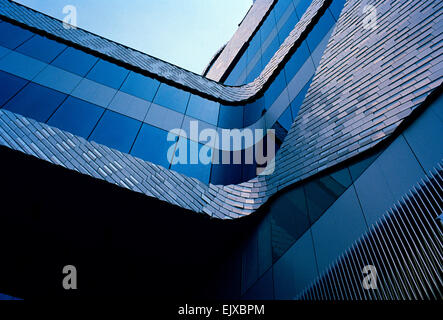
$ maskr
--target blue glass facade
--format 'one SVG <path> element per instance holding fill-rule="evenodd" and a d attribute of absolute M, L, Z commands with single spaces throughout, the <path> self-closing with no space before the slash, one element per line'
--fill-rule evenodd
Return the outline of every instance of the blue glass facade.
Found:
<path fill-rule="evenodd" d="M 217 129 L 222 128 L 232 129 L 259 126 L 263 127 L 262 123 L 277 131 L 278 143 L 282 142 L 296 116 L 320 58 L 321 54 L 314 55 L 315 50 L 324 51 L 319 42 L 326 42 L 336 20 L 328 9 L 321 20 L 321 29 L 314 29 L 262 96 L 249 104 L 237 106 L 223 105 L 143 75 L 129 70 L 89 54 L 4 22 L 0 23 L 0 32 L 13 34 L 13 38 L 3 37 L 0 49 L 4 53 L 0 60 L 1 81 L 7 83 L 2 92 L 1 107 L 49 124 L 78 135 L 124 152 L 129 152 L 141 158 L 196 178 L 206 183 L 210 182 L 223 184 L 238 183 L 256 177 L 255 165 L 184 164 L 172 166 L 167 161 L 167 155 L 156 157 L 147 149 L 168 150 L 173 144 L 158 133 L 178 129 L 184 130 L 186 143 L 189 149 L 195 143 L 201 147 L 204 141 L 195 141 L 195 137 L 190 137 L 190 123 L 198 120 L 199 132 L 207 128 Z M 229 84 L 239 84 L 254 80 L 266 65 L 309 5 L 309 1 L 296 2 L 283 0 L 277 3 L 251 41 L 247 49 L 231 74 L 243 74 L 243 82 L 225 82 Z M 214 148 L 213 153 L 222 155 L 224 151 Z M 162 136 L 162 141 L 156 140 Z"/>

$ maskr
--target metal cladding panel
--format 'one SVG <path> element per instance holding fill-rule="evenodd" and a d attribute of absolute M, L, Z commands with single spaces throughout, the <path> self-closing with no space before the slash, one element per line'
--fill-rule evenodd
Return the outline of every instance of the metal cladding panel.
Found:
<path fill-rule="evenodd" d="M 348 250 L 322 275 L 299 295 L 296 299 L 306 300 L 443 300 L 443 247 L 442 243 L 443 221 L 441 217 L 443 210 L 443 169 L 440 164 L 432 173 L 409 191 L 407 195 L 403 196 L 401 201 L 386 213 L 384 217 L 378 222 Z M 372 288 L 369 281 L 365 289 L 363 285 L 363 279 L 370 271 L 363 272 L 365 266 L 373 266 L 372 273 Z"/>
<path fill-rule="evenodd" d="M 390 135 L 409 114 L 422 103 L 431 92 L 442 83 L 443 65 L 441 1 L 370 1 L 348 0 L 345 5 L 299 113 L 276 157 L 276 169 L 272 175 L 259 177 L 238 185 L 222 186 L 206 185 L 196 180 L 122 153 L 0 109 L 0 128 L 1 144 L 72 169 L 186 208 L 220 218 L 235 218 L 255 212 L 276 191 L 350 158 L 372 147 Z M 258 78 L 252 83 L 239 87 L 228 87 L 80 29 L 64 29 L 61 22 L 7 0 L 0 0 L 0 15 L 51 34 L 55 37 L 129 65 L 190 90 L 218 99 L 238 102 L 256 95 L 279 68 L 281 63 L 328 5 L 328 1 L 315 0 Z M 373 5 L 377 10 L 377 30 L 365 29 L 362 24 L 365 17 L 362 12 L 365 5 Z M 100 150 L 101 157 L 95 158 L 88 152 L 95 154 L 95 150 Z M 67 148 L 75 139 L 77 148 Z"/>

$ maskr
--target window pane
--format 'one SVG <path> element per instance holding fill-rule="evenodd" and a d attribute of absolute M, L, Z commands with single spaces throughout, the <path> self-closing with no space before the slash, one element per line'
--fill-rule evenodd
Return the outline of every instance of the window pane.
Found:
<path fill-rule="evenodd" d="M 279 21 L 286 11 L 291 4 L 291 6 L 293 5 L 292 0 L 278 0 L 274 8 L 275 16 L 277 22 Z M 291 9 L 293 9 L 292 7 Z"/>
<path fill-rule="evenodd" d="M 267 65 L 274 55 L 279 48 L 280 46 L 278 36 L 276 35 L 275 37 L 263 53 L 262 58 L 262 64 L 264 68 Z"/>
<path fill-rule="evenodd" d="M 159 85 L 159 81 L 134 72 L 131 72 L 128 77 L 125 81 L 120 90 L 125 92 L 146 100 L 152 101 L 157 90 Z"/>
<path fill-rule="evenodd" d="M 79 50 L 69 47 L 56 58 L 52 63 L 53 65 L 61 68 L 67 71 L 74 73 L 83 77 L 87 74 L 87 72 L 91 69 L 98 59 L 98 58 Z"/>
<path fill-rule="evenodd" d="M 100 60 L 92 69 L 88 74 L 86 78 L 98 82 L 116 89 L 119 89 L 124 80 L 129 72 L 127 69 L 121 67 L 109 62 L 102 60 Z"/>
<path fill-rule="evenodd" d="M 256 101 L 248 104 L 244 107 L 244 127 L 246 127 L 256 122 L 263 115 L 264 109 L 264 96 Z"/>
<path fill-rule="evenodd" d="M 252 61 L 253 61 L 256 55 L 260 51 L 261 47 L 261 36 L 260 32 L 257 32 L 256 34 L 250 42 L 247 51 L 248 60 L 248 64 Z"/>
<path fill-rule="evenodd" d="M 243 106 L 227 106 L 221 105 L 220 108 L 220 112 L 218 126 L 222 128 L 242 128 L 243 126 Z"/>
<path fill-rule="evenodd" d="M 46 122 L 52 114 L 62 102 L 65 99 L 66 95 L 51 89 L 32 83 L 30 83 L 11 100 L 6 104 L 4 108 L 9 110 L 34 119 L 41 122 Z"/>
<path fill-rule="evenodd" d="M 167 156 L 169 148 L 174 147 L 176 143 L 177 138 L 173 141 L 167 141 L 168 132 L 149 125 L 144 123 L 137 138 L 132 149 L 131 154 L 144 160 L 149 161 L 162 166 L 169 169 L 170 163 Z"/>
<path fill-rule="evenodd" d="M 4 57 L 0 60 L 0 69 L 7 72 L 26 79 L 31 80 L 41 71 L 48 65 L 38 60 L 16 52 L 12 52 Z"/>
<path fill-rule="evenodd" d="M 329 8 L 331 11 L 336 21 L 337 20 L 338 20 L 342 10 L 346 1 L 347 0 L 334 0 L 331 4 Z"/>
<path fill-rule="evenodd" d="M 184 113 L 186 109 L 187 104 L 190 93 L 176 88 L 163 83 L 162 83 L 154 100 L 155 103 L 169 108 L 179 112 Z"/>
<path fill-rule="evenodd" d="M 74 74 L 53 66 L 49 64 L 43 71 L 38 74 L 36 78 L 33 79 L 33 83 L 34 82 L 67 94 L 70 94 L 82 79 L 80 76 Z"/>
<path fill-rule="evenodd" d="M 35 35 L 35 36 L 28 40 L 17 48 L 16 51 L 37 59 L 47 63 L 49 63 L 66 48 L 66 45 L 59 43 L 55 41 L 39 35 Z"/>
<path fill-rule="evenodd" d="M 5 103 L 12 97 L 21 89 L 25 86 L 28 81 L 26 80 L 4 72 L 0 71 L 0 88 L 1 86 L 0 95 L 0 108 Z"/>
<path fill-rule="evenodd" d="M 191 116 L 198 119 L 202 120 L 214 125 L 217 125 L 218 116 L 219 112 L 219 108 L 220 104 L 216 102 L 206 99 L 196 95 L 191 95 L 191 96 L 187 110 L 187 115 Z"/>
<path fill-rule="evenodd" d="M 292 115 L 294 119 L 295 119 L 298 113 L 303 102 L 307 92 L 310 86 L 312 79 L 308 81 L 308 82 L 297 95 L 295 99 L 291 102 Z"/>
<path fill-rule="evenodd" d="M 109 109 L 138 120 L 142 121 L 144 120 L 149 107 L 150 102 L 125 93 L 119 91 L 115 96 L 109 106 Z"/>
<path fill-rule="evenodd" d="M 303 41 L 302 43 L 296 50 L 284 67 L 288 81 L 289 82 L 290 82 L 305 62 L 309 57 L 310 53 L 307 46 L 306 41 Z"/>
<path fill-rule="evenodd" d="M 264 95 L 265 97 L 265 109 L 269 109 L 274 102 L 280 95 L 286 86 L 287 86 L 284 72 L 280 72 L 279 74 L 274 80 L 270 86 L 266 91 Z"/>
<path fill-rule="evenodd" d="M 114 148 L 122 152 L 128 153 L 132 145 L 141 126 L 141 122 L 119 114 L 111 111 L 107 110 L 99 122 L 89 139 L 105 145 L 109 147 Z"/>
<path fill-rule="evenodd" d="M 261 38 L 262 44 L 265 43 L 272 30 L 276 27 L 274 15 L 274 10 L 272 10 L 268 16 L 260 29 L 261 34 Z"/>
<path fill-rule="evenodd" d="M 279 37 L 280 43 L 283 43 L 285 39 L 289 36 L 290 32 L 292 31 L 299 20 L 296 14 L 295 10 L 294 10 L 284 24 L 279 31 Z"/>
<path fill-rule="evenodd" d="M 301 18 L 306 11 L 307 9 L 310 5 L 312 1 L 310 0 L 293 0 L 299 18 L 301 19 Z"/>
<path fill-rule="evenodd" d="M 174 157 L 182 158 L 187 160 L 186 164 L 181 164 L 179 163 L 171 166 L 171 170 L 173 170 L 182 173 L 187 176 L 196 178 L 201 181 L 205 183 L 209 183 L 210 174 L 211 168 L 211 163 L 207 164 L 203 164 L 199 159 L 199 153 L 203 154 L 212 160 L 212 148 L 187 139 L 180 136 L 176 151 Z M 192 158 L 195 157 L 197 164 L 193 164 Z M 186 152 L 186 157 L 180 154 L 182 152 Z"/>
<path fill-rule="evenodd" d="M 311 53 L 314 51 L 317 46 L 331 29 L 335 23 L 335 21 L 331 14 L 329 10 L 327 10 L 319 20 L 307 37 L 306 41 L 307 41 Z"/>
<path fill-rule="evenodd" d="M 95 105 L 89 103 L 73 97 L 69 97 L 60 107 L 51 118 L 48 122 L 48 124 L 69 132 L 73 134 L 88 138 L 104 111 L 104 109 Z"/>
<path fill-rule="evenodd" d="M 14 49 L 16 48 L 25 41 L 32 37 L 34 34 L 31 32 L 3 21 L 0 25 L 0 34 L 1 32 L 0 41 L 0 45 L 1 45 L 10 49 Z"/>
<path fill-rule="evenodd" d="M 87 79 L 83 79 L 80 83 L 74 90 L 72 93 L 73 96 L 103 107 L 107 107 L 116 93 L 116 90 L 107 86 L 101 84 Z"/>

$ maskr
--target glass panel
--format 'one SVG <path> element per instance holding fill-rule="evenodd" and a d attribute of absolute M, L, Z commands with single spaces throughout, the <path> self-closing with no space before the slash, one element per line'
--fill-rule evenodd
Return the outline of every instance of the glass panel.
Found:
<path fill-rule="evenodd" d="M 53 115 L 48 122 L 48 124 L 69 132 L 73 134 L 88 138 L 104 111 L 105 109 L 73 97 L 68 97 L 68 98 Z"/>
<path fill-rule="evenodd" d="M 41 71 L 48 65 L 38 60 L 16 52 L 12 52 L 0 59 L 0 69 L 7 72 L 26 79 L 31 80 Z"/>
<path fill-rule="evenodd" d="M 144 160 L 152 162 L 160 165 L 166 168 L 169 168 L 171 159 L 167 157 L 169 148 L 175 148 L 176 142 L 171 141 L 167 141 L 168 132 L 149 125 L 144 123 L 131 151 L 131 154 Z"/>
<path fill-rule="evenodd" d="M 245 51 L 240 59 L 228 77 L 225 82 L 226 85 L 232 85 L 232 86 L 236 85 L 238 80 L 240 76 L 245 70 L 247 66 L 247 63 L 248 51 Z"/>
<path fill-rule="evenodd" d="M 243 113 L 244 121 L 244 127 L 246 127 L 256 122 L 264 113 L 265 109 L 264 107 L 265 103 L 265 99 L 266 98 L 262 97 L 261 98 L 255 101 L 248 104 L 244 107 L 244 115 Z"/>
<path fill-rule="evenodd" d="M 288 132 L 291 127 L 293 120 L 291 113 L 291 108 L 287 108 L 280 117 L 277 122 Z M 283 141 L 283 139 L 280 140 Z"/>
<path fill-rule="evenodd" d="M 274 8 L 275 16 L 277 22 L 279 21 L 286 11 L 288 9 L 289 5 L 293 5 L 292 0 L 278 0 Z"/>
<path fill-rule="evenodd" d="M 261 47 L 261 37 L 260 32 L 257 32 L 251 41 L 250 40 L 249 46 L 247 50 L 248 64 L 247 62 L 248 66 L 252 60 L 253 61 L 256 55 L 259 51 Z"/>
<path fill-rule="evenodd" d="M 296 14 L 295 10 L 294 10 L 281 28 L 280 27 L 279 33 L 279 37 L 280 43 L 283 43 L 285 39 L 289 36 L 290 32 L 292 31 L 299 20 Z"/>
<path fill-rule="evenodd" d="M 272 250 L 273 260 L 275 261 L 298 239 L 306 232 L 310 225 L 307 213 L 305 194 L 302 186 L 298 188 L 294 189 L 282 195 L 272 202 L 270 206 L 272 243 Z"/>
<path fill-rule="evenodd" d="M 76 74 L 84 77 L 93 66 L 97 62 L 98 58 L 79 50 L 69 47 L 65 51 L 60 54 L 52 63 L 53 65 L 61 68 L 65 70 Z"/>
<path fill-rule="evenodd" d="M 180 136 L 174 156 L 176 158 L 188 159 L 186 164 L 178 163 L 171 166 L 171 170 L 179 172 L 190 177 L 196 178 L 205 183 L 209 183 L 210 174 L 211 168 L 211 163 L 207 164 L 203 164 L 199 155 L 202 154 L 210 160 L 212 157 L 212 148 L 187 139 Z M 186 152 L 186 155 L 181 154 L 182 152 Z M 195 164 L 193 163 L 198 162 Z"/>
<path fill-rule="evenodd" d="M 264 113 L 264 99 L 265 101 L 264 97 L 261 98 L 251 103 L 247 104 L 244 108 L 244 127 L 246 127 L 256 122 Z"/>
<path fill-rule="evenodd" d="M 223 185 L 234 184 L 242 182 L 242 169 L 243 165 L 239 164 L 233 164 L 233 157 L 229 151 L 225 151 L 217 150 L 219 159 L 219 164 L 213 164 L 212 168 L 211 179 L 211 183 L 218 185 Z M 231 160 L 230 164 L 221 164 L 223 157 L 223 153 L 225 153 L 225 157 L 229 156 Z"/>
<path fill-rule="evenodd" d="M 32 83 L 30 83 L 25 87 L 11 100 L 3 107 L 9 110 L 34 119 L 41 122 L 46 122 L 52 114 L 66 97 L 66 95 L 51 89 Z"/>
<path fill-rule="evenodd" d="M 141 125 L 141 122 L 119 114 L 111 111 L 107 110 L 99 122 L 89 139 L 116 149 L 126 153 L 129 152 Z"/>
<path fill-rule="evenodd" d="M 298 94 L 295 99 L 291 102 L 291 106 L 293 119 L 295 120 L 296 117 L 298 113 L 303 102 L 307 92 L 310 86 L 312 79 L 308 81 L 308 82 L 302 89 Z"/>
<path fill-rule="evenodd" d="M 86 78 L 95 81 L 99 82 L 107 86 L 117 89 L 119 89 L 129 72 L 127 69 L 121 67 L 109 62 L 102 60 L 100 60 L 92 69 L 88 74 Z"/>
<path fill-rule="evenodd" d="M 154 100 L 155 103 L 169 108 L 179 112 L 184 113 L 189 99 L 190 93 L 176 88 L 163 83 L 162 83 Z"/>
<path fill-rule="evenodd" d="M 287 85 L 284 72 L 280 72 L 276 78 L 275 78 L 270 86 L 266 91 L 264 95 L 265 97 L 265 109 L 268 110 L 276 99 L 278 98 L 284 89 Z"/>
<path fill-rule="evenodd" d="M 284 68 L 287 76 L 288 82 L 290 82 L 305 62 L 309 57 L 310 53 L 307 46 L 306 41 L 303 41 L 299 47 L 296 50 L 290 59 L 286 64 Z"/>
<path fill-rule="evenodd" d="M 103 107 L 107 107 L 112 99 L 116 93 L 116 90 L 107 86 L 101 84 L 87 79 L 83 79 L 80 83 L 74 90 L 71 94 L 74 96 L 92 103 Z"/>
<path fill-rule="evenodd" d="M 247 83 L 254 81 L 260 74 L 262 70 L 261 60 L 259 60 L 257 64 L 252 69 L 247 77 Z"/>
<path fill-rule="evenodd" d="M 108 108 L 112 110 L 140 121 L 144 120 L 150 104 L 150 102 L 125 93 L 119 91 L 111 102 Z"/>
<path fill-rule="evenodd" d="M 206 99 L 196 95 L 191 95 L 188 106 L 186 114 L 193 117 L 207 122 L 214 125 L 217 125 L 218 116 L 219 112 L 219 108 L 220 104 L 216 102 Z"/>
<path fill-rule="evenodd" d="M 347 0 L 333 0 L 329 8 L 329 10 L 331 10 L 333 17 L 334 15 L 335 20 L 338 20 L 342 10 L 346 1 Z"/>
<path fill-rule="evenodd" d="M 293 0 L 294 4 L 295 7 L 299 18 L 301 19 L 303 15 L 306 11 L 307 9 L 310 5 L 312 1 L 310 0 Z"/>
<path fill-rule="evenodd" d="M 242 128 L 243 126 L 243 106 L 227 106 L 221 105 L 220 108 L 220 112 L 218 126 L 222 128 Z"/>
<path fill-rule="evenodd" d="M 25 41 L 32 37 L 34 34 L 31 32 L 3 21 L 0 25 L 0 31 L 1 35 L 0 40 L 0 45 L 1 45 L 10 49 L 14 49 L 16 48 Z"/>
<path fill-rule="evenodd" d="M 268 16 L 260 29 L 261 34 L 261 38 L 262 44 L 265 43 L 272 30 L 276 27 L 275 19 L 274 14 L 274 10 L 272 10 Z"/>
<path fill-rule="evenodd" d="M 333 204 L 338 197 L 347 189 L 330 176 L 327 176 L 308 183 L 305 185 L 308 202 L 309 214 L 312 223 L 316 221 L 326 210 L 329 206 Z"/>
<path fill-rule="evenodd" d="M 74 74 L 53 66 L 49 64 L 43 71 L 38 74 L 36 78 L 33 79 L 33 82 L 35 82 L 45 86 L 59 91 L 69 95 L 82 79 L 80 76 Z"/>
<path fill-rule="evenodd" d="M 373 163 L 380 153 L 378 151 L 376 154 L 370 155 L 353 164 L 349 166 L 350 173 L 354 182 L 358 179 L 363 172 Z"/>
<path fill-rule="evenodd" d="M 310 49 L 311 53 L 314 51 L 317 46 L 322 40 L 333 26 L 335 23 L 335 21 L 331 14 L 329 10 L 327 10 L 319 20 L 318 22 L 311 31 L 308 35 L 306 40 Z"/>
<path fill-rule="evenodd" d="M 160 83 L 156 80 L 135 72 L 131 72 L 128 77 L 125 81 L 120 90 L 125 92 L 146 100 L 152 101 L 158 88 Z"/>
<path fill-rule="evenodd" d="M 39 35 L 36 35 L 18 47 L 16 51 L 40 60 L 44 62 L 49 63 L 67 47 L 66 45 L 59 43 L 55 41 Z"/>
<path fill-rule="evenodd" d="M 267 65 L 274 55 L 279 48 L 280 46 L 278 36 L 275 36 L 275 37 L 263 53 L 262 56 L 262 62 L 263 68 Z"/>
<path fill-rule="evenodd" d="M 0 71 L 0 88 L 1 86 L 0 95 L 0 107 L 2 106 L 21 89 L 25 86 L 28 81 L 26 80 L 4 72 Z"/>

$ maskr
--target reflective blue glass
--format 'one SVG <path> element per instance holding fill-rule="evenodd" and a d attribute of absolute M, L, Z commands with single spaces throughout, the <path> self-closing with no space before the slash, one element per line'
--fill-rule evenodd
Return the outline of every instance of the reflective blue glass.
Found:
<path fill-rule="evenodd" d="M 273 103 L 280 95 L 284 89 L 287 85 L 284 72 L 280 72 L 279 74 L 274 80 L 266 91 L 264 95 L 265 99 L 265 109 L 269 109 Z"/>
<path fill-rule="evenodd" d="M 68 99 L 61 105 L 50 119 L 49 118 L 48 124 L 69 132 L 73 134 L 88 138 L 104 111 L 105 109 L 73 97 L 68 97 Z"/>
<path fill-rule="evenodd" d="M 254 81 L 260 74 L 262 70 L 262 66 L 261 61 L 260 59 L 258 62 L 249 73 L 247 77 L 247 83 Z"/>
<path fill-rule="evenodd" d="M 293 4 L 292 0 L 278 0 L 274 8 L 275 16 L 277 22 L 278 22 L 287 10 L 290 5 L 292 6 Z"/>
<path fill-rule="evenodd" d="M 257 53 L 261 48 L 261 37 L 260 32 L 257 32 L 251 41 L 250 40 L 249 46 L 247 50 L 247 52 L 248 64 L 254 59 Z"/>
<path fill-rule="evenodd" d="M 331 10 L 333 17 L 334 15 L 335 20 L 338 20 L 341 12 L 343 8 L 346 1 L 347 0 L 334 0 L 329 7 L 329 10 Z"/>
<path fill-rule="evenodd" d="M 271 32 L 276 26 L 276 24 L 274 14 L 274 10 L 272 10 L 268 16 L 260 29 L 261 34 L 261 38 L 262 44 L 266 41 Z"/>
<path fill-rule="evenodd" d="M 211 170 L 211 164 L 203 164 L 199 159 L 197 164 L 191 164 L 191 157 L 196 156 L 194 152 L 203 153 L 208 157 L 212 159 L 212 149 L 206 146 L 196 142 L 180 137 L 181 142 L 180 140 L 177 144 L 177 146 L 187 146 L 187 164 L 178 163 L 171 166 L 171 170 L 176 171 L 188 176 L 196 178 L 205 183 L 209 183 L 210 174 Z M 175 157 L 180 157 L 178 147 L 175 153 Z"/>
<path fill-rule="evenodd" d="M 186 114 L 197 119 L 202 120 L 211 124 L 217 125 L 219 111 L 220 103 L 216 102 L 206 99 L 196 95 L 191 95 L 188 106 Z"/>
<path fill-rule="evenodd" d="M 221 105 L 220 108 L 220 113 L 219 117 L 218 126 L 222 128 L 242 128 L 243 126 L 243 107 L 241 106 L 227 106 Z"/>
<path fill-rule="evenodd" d="M 219 164 L 213 164 L 212 168 L 211 177 L 211 183 L 215 184 L 224 185 L 233 184 L 242 182 L 242 170 L 243 164 L 233 164 L 233 155 L 228 151 L 223 151 L 217 150 L 218 154 Z M 227 159 L 228 155 L 230 159 L 230 164 L 222 164 L 223 154 L 224 152 Z"/>
<path fill-rule="evenodd" d="M 262 56 L 262 62 L 263 68 L 267 65 L 278 49 L 279 49 L 280 45 L 279 41 L 278 36 L 275 36 L 275 37 L 263 53 Z"/>
<path fill-rule="evenodd" d="M 100 60 L 91 70 L 86 77 L 91 80 L 101 83 L 112 88 L 119 89 L 129 72 L 128 70 L 124 68 L 103 60 Z"/>
<path fill-rule="evenodd" d="M 261 98 L 251 103 L 247 104 L 244 108 L 244 125 L 245 127 L 250 125 L 256 122 L 263 114 L 265 109 L 264 108 L 264 104 L 265 100 L 263 96 Z"/>
<path fill-rule="evenodd" d="M 314 51 L 317 46 L 322 40 L 333 26 L 335 23 L 335 21 L 331 14 L 329 10 L 326 10 L 326 11 L 308 35 L 306 40 L 310 49 L 311 53 Z"/>
<path fill-rule="evenodd" d="M 299 20 L 296 14 L 295 10 L 294 10 L 284 24 L 280 29 L 278 33 L 279 35 L 280 44 L 282 44 L 284 41 L 289 35 L 291 31 L 292 31 Z"/>
<path fill-rule="evenodd" d="M 1 86 L 0 95 L 0 108 L 5 103 L 12 97 L 21 89 L 26 85 L 27 81 L 27 80 L 17 77 L 8 73 L 7 73 L 0 71 L 0 88 Z"/>
<path fill-rule="evenodd" d="M 150 101 L 152 101 L 160 83 L 156 80 L 135 72 L 131 72 L 123 84 L 120 90 L 138 97 Z"/>
<path fill-rule="evenodd" d="M 299 111 L 307 92 L 311 83 L 312 79 L 311 79 L 302 89 L 291 103 L 292 115 L 294 119 L 295 119 Z"/>
<path fill-rule="evenodd" d="M 151 126 L 147 124 L 143 124 L 143 125 L 131 151 L 131 154 L 144 160 L 149 161 L 162 166 L 169 169 L 170 163 L 170 159 L 167 158 L 169 148 L 174 147 L 177 142 L 171 141 L 167 141 L 168 132 L 164 130 Z"/>
<path fill-rule="evenodd" d="M 52 114 L 67 96 L 59 92 L 39 85 L 34 83 L 30 83 L 25 87 L 12 99 L 3 107 L 9 110 L 34 119 L 41 122 L 46 122 Z"/>
<path fill-rule="evenodd" d="M 75 49 L 69 46 L 65 51 L 60 54 L 52 63 L 53 65 L 68 71 L 84 77 L 93 66 L 97 62 L 98 58 L 79 50 Z"/>
<path fill-rule="evenodd" d="M 307 9 L 310 5 L 312 1 L 310 0 L 293 0 L 295 8 L 299 18 L 301 19 L 301 18 L 306 11 Z"/>
<path fill-rule="evenodd" d="M 184 113 L 189 99 L 190 93 L 168 85 L 163 83 L 162 83 L 154 99 L 154 103 L 167 107 L 174 110 L 178 112 Z"/>
<path fill-rule="evenodd" d="M 225 82 L 225 84 L 233 86 L 237 84 L 237 81 L 240 76 L 245 70 L 247 66 L 248 51 L 245 51 L 242 56 L 233 69 L 228 77 Z"/>
<path fill-rule="evenodd" d="M 47 63 L 49 63 L 66 48 L 66 45 L 60 43 L 55 41 L 39 35 L 35 35 L 35 36 L 25 42 L 16 49 L 16 51 L 29 56 Z"/>
<path fill-rule="evenodd" d="M 292 79 L 300 69 L 307 59 L 309 58 L 310 54 L 309 50 L 307 46 L 306 41 L 303 41 L 299 47 L 296 50 L 284 67 L 288 81 L 289 83 Z"/>
<path fill-rule="evenodd" d="M 293 120 L 291 112 L 291 108 L 287 108 L 280 117 L 277 122 L 288 132 L 291 127 Z"/>
<path fill-rule="evenodd" d="M 34 34 L 31 32 L 3 21 L 0 25 L 0 35 L 1 33 L 0 41 L 0 45 L 1 45 L 10 49 L 14 49 L 16 48 L 25 41 L 32 37 Z"/>
<path fill-rule="evenodd" d="M 92 133 L 89 139 L 116 149 L 126 153 L 130 151 L 132 145 L 141 126 L 141 122 L 119 114 L 111 111 L 107 110 Z"/>

